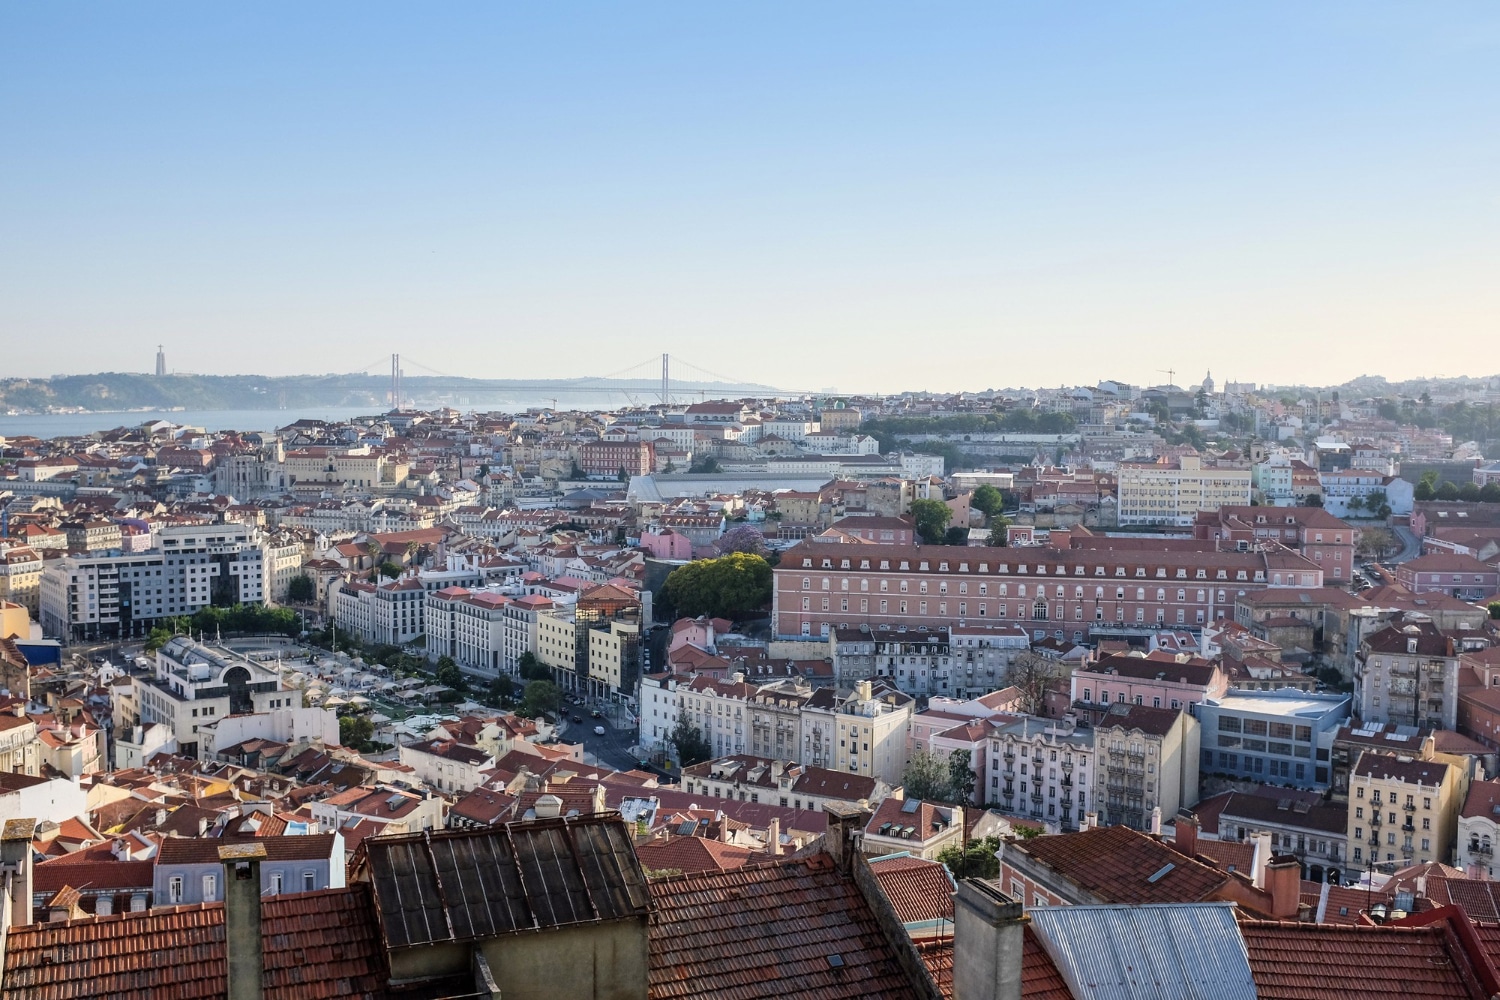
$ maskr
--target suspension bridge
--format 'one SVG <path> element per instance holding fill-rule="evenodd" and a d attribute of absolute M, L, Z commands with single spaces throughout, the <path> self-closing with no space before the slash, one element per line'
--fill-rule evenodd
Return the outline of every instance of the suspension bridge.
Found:
<path fill-rule="evenodd" d="M 457 375 L 434 368 L 406 355 L 394 353 L 352 370 L 349 374 L 379 375 L 384 370 L 389 376 L 388 400 L 394 408 L 410 398 L 404 383 L 409 374 L 421 380 L 411 387 L 425 393 L 452 391 L 523 393 L 556 400 L 559 396 L 614 395 L 624 397 L 633 407 L 648 399 L 666 406 L 695 397 L 702 400 L 715 390 L 708 388 L 692 388 L 681 383 L 719 383 L 730 389 L 758 389 L 770 395 L 789 396 L 808 395 L 804 391 L 758 386 L 743 379 L 720 374 L 666 353 L 648 358 L 615 372 L 572 379 L 531 380 L 490 379 Z M 678 373 L 679 384 L 674 392 L 673 375 L 684 370 L 689 374 L 686 380 Z"/>

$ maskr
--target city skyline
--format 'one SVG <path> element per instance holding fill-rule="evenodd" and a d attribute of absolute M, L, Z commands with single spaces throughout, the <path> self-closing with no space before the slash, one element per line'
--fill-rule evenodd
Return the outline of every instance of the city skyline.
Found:
<path fill-rule="evenodd" d="M 0 316 L 14 376 L 135 369 L 163 341 L 179 371 L 344 371 L 351 360 L 417 345 L 436 369 L 539 378 L 576 376 L 580 357 L 608 372 L 651 350 L 673 352 L 754 382 L 859 391 L 1055 384 L 1058 359 L 1143 384 L 1160 368 L 1260 383 L 1336 384 L 1366 371 L 1459 373 L 1500 314 L 1499 262 L 1500 22 L 1492 7 L 1329 4 L 1318 8 L 960 9 L 924 16 L 898 8 L 522 12 L 475 6 L 367 15 L 369 8 L 8 8 L 0 38 L 0 125 L 12 140 L 0 160 L 0 200 L 10 238 L 0 248 Z"/>

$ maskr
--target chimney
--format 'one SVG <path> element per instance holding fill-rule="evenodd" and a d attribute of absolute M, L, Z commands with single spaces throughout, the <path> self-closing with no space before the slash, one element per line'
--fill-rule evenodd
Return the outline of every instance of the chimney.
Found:
<path fill-rule="evenodd" d="M 225 945 L 227 961 L 227 1000 L 261 1000 L 263 969 L 261 916 L 261 863 L 267 856 L 265 844 L 258 842 L 222 845 L 218 849 L 218 856 L 225 869 Z"/>
<path fill-rule="evenodd" d="M 1099 824 L 1097 811 L 1089 811 L 1085 813 L 1083 829 L 1087 830 L 1097 828 Z"/>
<path fill-rule="evenodd" d="M 824 808 L 828 816 L 828 825 L 824 840 L 825 849 L 840 870 L 846 873 L 852 870 L 853 856 L 857 849 L 856 839 L 869 815 L 867 811 L 853 804 L 835 801 L 825 803 Z"/>
<path fill-rule="evenodd" d="M 1252 835 L 1250 839 L 1253 845 L 1252 876 L 1252 884 L 1258 889 L 1266 889 L 1266 870 L 1272 859 L 1271 833 L 1265 831 L 1261 831 Z"/>
<path fill-rule="evenodd" d="M 0 876 L 4 882 L 4 895 L 0 899 L 0 904 L 4 909 L 0 923 L 0 962 L 3 962 L 3 937 L 9 927 L 29 925 L 32 921 L 33 877 L 32 840 L 35 830 L 36 820 L 31 818 L 17 818 L 5 821 L 0 830 Z"/>
<path fill-rule="evenodd" d="M 1161 836 L 1162 830 L 1162 808 L 1158 805 L 1153 807 L 1150 816 L 1150 834 L 1157 837 Z"/>
<path fill-rule="evenodd" d="M 1183 812 L 1179 814 L 1175 823 L 1175 847 L 1179 852 L 1191 857 L 1197 854 L 1197 844 L 1199 832 L 1199 821 L 1195 814 Z"/>
<path fill-rule="evenodd" d="M 1022 903 L 1012 899 L 988 882 L 977 879 L 964 879 L 958 883 L 954 901 L 953 1000 L 1020 1000 L 1024 929 L 1029 920 L 1024 914 Z"/>
<path fill-rule="evenodd" d="M 772 817 L 768 824 L 767 835 L 767 845 L 772 857 L 781 855 L 780 835 L 781 834 L 779 817 Z"/>
<path fill-rule="evenodd" d="M 873 686 L 871 680 L 860 680 L 856 687 L 857 695 L 859 702 L 865 702 L 871 700 L 873 693 Z"/>
<path fill-rule="evenodd" d="M 549 793 L 538 797 L 533 807 L 536 819 L 547 819 L 561 817 L 563 801 L 557 796 Z"/>
<path fill-rule="evenodd" d="M 1270 895 L 1272 915 L 1277 919 L 1297 920 L 1300 905 L 1301 865 L 1294 857 L 1281 857 L 1266 865 L 1264 874 L 1265 888 Z"/>

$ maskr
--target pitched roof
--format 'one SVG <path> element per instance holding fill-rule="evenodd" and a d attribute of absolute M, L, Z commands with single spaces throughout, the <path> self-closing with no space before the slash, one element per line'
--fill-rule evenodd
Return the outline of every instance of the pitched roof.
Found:
<path fill-rule="evenodd" d="M 216 1000 L 225 996 L 227 967 L 224 944 L 224 905 L 219 902 L 35 924 L 10 930 L 6 945 L 4 978 L 6 1000 Z M 265 1000 L 320 1000 L 353 996 L 384 997 L 385 960 L 365 885 L 267 898 L 261 902 Z"/>
<path fill-rule="evenodd" d="M 1194 902 L 1205 899 L 1228 880 L 1227 874 L 1191 859 L 1147 835 L 1123 826 L 1110 826 L 1064 834 L 1037 837 L 1005 847 L 1007 858 L 1012 850 L 1030 856 L 1105 903 Z"/>
<path fill-rule="evenodd" d="M 167 837 L 159 849 L 156 861 L 160 865 L 183 864 L 220 864 L 219 847 L 241 842 L 261 844 L 266 851 L 266 861 L 330 859 L 335 834 L 317 834 L 313 835 L 270 836 L 254 838 L 227 837 L 221 838 L 195 837 Z"/>
<path fill-rule="evenodd" d="M 684 998 L 775 997 L 790 1000 L 906 1000 L 916 993 L 858 888 L 827 855 L 821 854 L 735 869 L 669 877 L 648 883 L 655 911 L 649 946 L 649 996 L 655 1000 L 680 1000 Z"/>
<path fill-rule="evenodd" d="M 766 853 L 697 836 L 674 836 L 637 845 L 635 853 L 646 871 L 691 873 L 738 868 L 748 864 L 770 860 Z"/>
<path fill-rule="evenodd" d="M 476 830 L 431 832 L 368 839 L 365 844 L 382 936 L 389 948 L 466 941 L 521 931 L 643 916 L 649 904 L 644 877 L 619 814 L 603 813 L 570 818 L 513 823 Z"/>
<path fill-rule="evenodd" d="M 945 919 L 951 922 L 954 914 L 953 900 L 954 884 L 944 865 L 917 857 L 897 854 L 869 859 L 869 865 L 881 890 L 904 923 Z"/>
<path fill-rule="evenodd" d="M 1451 932 L 1441 925 L 1418 927 L 1369 926 L 1243 921 L 1240 928 L 1261 1000 L 1345 1000 L 1349 997 L 1413 1000 L 1483 1000 L 1485 993 L 1473 976 L 1468 959 Z"/>

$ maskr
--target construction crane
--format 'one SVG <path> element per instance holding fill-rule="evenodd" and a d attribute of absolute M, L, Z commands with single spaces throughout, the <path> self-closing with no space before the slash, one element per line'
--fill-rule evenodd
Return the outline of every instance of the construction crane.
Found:
<path fill-rule="evenodd" d="M 1156 370 L 1160 373 L 1168 374 L 1169 377 L 1168 386 L 1175 386 L 1175 369 L 1166 369 L 1164 370 Z"/>

